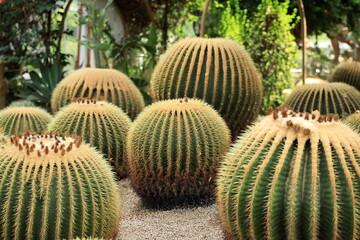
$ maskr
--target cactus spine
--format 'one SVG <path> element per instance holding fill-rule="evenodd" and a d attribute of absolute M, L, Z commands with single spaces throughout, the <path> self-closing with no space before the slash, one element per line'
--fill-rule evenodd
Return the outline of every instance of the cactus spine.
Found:
<path fill-rule="evenodd" d="M 349 126 L 359 133 L 360 133 L 360 112 L 359 110 L 354 113 L 346 117 L 343 121 L 343 123 Z"/>
<path fill-rule="evenodd" d="M 101 69 L 83 68 L 85 69 L 80 69 L 71 74 L 61 81 L 54 90 L 51 101 L 51 107 L 53 112 L 57 112 L 62 107 L 70 103 L 73 98 L 88 98 L 96 100 L 105 100 L 118 106 L 133 119 L 134 119 L 144 106 L 144 100 L 141 93 L 126 75 L 118 71 L 110 69 Z"/>
<path fill-rule="evenodd" d="M 283 104 L 283 106 L 288 106 L 296 112 L 311 112 L 317 110 L 319 110 L 321 114 L 339 114 L 344 115 L 354 113 L 358 109 L 360 109 L 360 92 L 353 87 L 347 84 L 341 83 L 325 83 L 323 84 L 311 84 L 300 86 L 294 89 L 292 93 L 288 97 Z"/>
<path fill-rule="evenodd" d="M 70 239 L 78 237 L 98 237 L 110 238 L 115 234 L 119 221 L 120 207 L 118 189 L 109 166 L 95 150 L 81 143 L 81 138 L 60 136 L 49 133 L 42 133 L 38 135 L 30 134 L 12 136 L 10 141 L 0 151 L 0 204 L 1 208 L 0 215 L 0 239 L 28 240 L 35 239 L 43 240 L 48 239 Z"/>
<path fill-rule="evenodd" d="M 354 61 L 349 61 L 340 64 L 335 68 L 329 80 L 331 82 L 342 82 L 350 85 L 354 87 L 358 90 L 360 91 L 360 62 Z"/>
<path fill-rule="evenodd" d="M 130 118 L 118 107 L 110 103 L 104 101 L 100 101 L 84 99 L 76 99 L 74 102 L 63 108 L 56 115 L 49 125 L 47 129 L 55 132 L 59 131 L 69 133 L 69 134 L 74 133 L 77 135 L 82 136 L 87 143 L 98 148 L 100 152 L 104 153 L 107 158 L 115 167 L 115 169 L 120 178 L 126 177 L 127 173 L 127 168 L 125 162 L 125 146 L 126 136 L 130 128 L 131 122 Z"/>
<path fill-rule="evenodd" d="M 338 122 L 339 115 L 320 115 L 318 111 L 312 114 L 304 113 L 295 113 L 285 108 L 276 110 L 269 116 L 246 132 L 233 146 L 223 161 L 219 171 L 218 178 L 217 196 L 220 215 L 228 234 L 236 239 L 332 239 L 360 239 L 360 137 L 346 125 Z"/>
<path fill-rule="evenodd" d="M 232 40 L 218 39 L 191 38 L 189 39 L 181 40 L 166 52 L 157 65 L 151 79 L 151 95 L 154 101 L 161 100 L 185 97 L 202 99 L 213 106 L 225 120 L 232 132 L 233 136 L 237 135 L 250 123 L 255 120 L 261 107 L 262 95 L 262 84 L 259 78 L 259 75 L 250 57 L 244 49 L 238 44 Z"/>
<path fill-rule="evenodd" d="M 127 140 L 127 149 L 129 165 L 129 172 L 132 185 L 139 195 L 150 202 L 153 200 L 162 202 L 180 199 L 178 202 L 191 198 L 204 197 L 212 194 L 214 187 L 214 177 L 222 155 L 227 151 L 230 140 L 230 133 L 225 123 L 214 109 L 202 101 L 184 98 L 157 102 L 146 108 L 138 117 L 131 127 Z"/>
<path fill-rule="evenodd" d="M 17 134 L 22 132 L 31 131 L 35 131 L 33 132 L 45 130 L 47 125 L 51 120 L 52 116 L 44 110 L 38 107 L 8 107 L 0 111 L 0 125 L 4 130 L 4 134 Z"/>

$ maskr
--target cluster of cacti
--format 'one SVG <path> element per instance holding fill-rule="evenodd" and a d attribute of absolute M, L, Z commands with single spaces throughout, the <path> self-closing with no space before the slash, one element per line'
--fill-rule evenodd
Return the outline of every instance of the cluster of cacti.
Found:
<path fill-rule="evenodd" d="M 85 69 L 80 69 L 69 75 L 58 84 L 53 93 L 51 100 L 51 107 L 53 112 L 57 112 L 62 107 L 70 103 L 73 98 L 88 98 L 96 100 L 104 100 L 112 103 L 123 109 L 123 111 L 129 115 L 131 119 L 134 119 L 144 106 L 144 100 L 142 94 L 129 78 L 124 74 L 118 71 L 110 69 L 105 69 L 83 68 Z"/>
<path fill-rule="evenodd" d="M 7 142 L 4 147 L 0 149 L 0 232 L 1 239 L 10 239 L 21 240 L 25 239 L 54 240 L 90 237 L 110 238 L 115 234 L 120 218 L 120 206 L 118 189 L 112 173 L 110 167 L 97 151 L 81 143 L 81 137 L 70 137 L 44 132 L 40 134 L 27 134 L 15 136 L 11 136 L 11 142 Z"/>
<path fill-rule="evenodd" d="M 360 92 L 353 87 L 347 84 L 343 83 L 326 83 L 322 84 L 310 84 L 297 87 L 292 92 L 284 102 L 282 106 L 289 106 L 293 111 L 298 112 L 311 112 L 317 110 L 319 110 L 321 114 L 336 114 L 345 115 L 353 113 L 358 109 L 360 109 Z"/>
<path fill-rule="evenodd" d="M 26 100 L 15 100 L 17 101 L 13 101 L 9 106 L 10 107 L 36 107 L 36 106 L 32 101 Z"/>
<path fill-rule="evenodd" d="M 56 115 L 49 125 L 47 129 L 55 132 L 59 131 L 70 134 L 74 133 L 77 135 L 82 136 L 85 141 L 93 146 L 97 147 L 100 152 L 104 153 L 107 158 L 115 167 L 115 169 L 120 178 L 126 177 L 127 173 L 125 149 L 126 136 L 130 128 L 131 122 L 130 118 L 118 107 L 110 103 L 104 101 L 100 101 L 85 99 L 75 99 L 74 102 L 62 108 Z"/>
<path fill-rule="evenodd" d="M 184 98 L 173 100 L 160 101 L 144 109 L 132 125 L 127 140 L 127 146 L 129 173 L 132 185 L 138 194 L 146 200 L 155 200 L 161 202 L 190 197 L 203 197 L 213 194 L 215 174 L 222 156 L 227 150 L 230 143 L 230 132 L 225 123 L 214 109 L 203 101 Z"/>
<path fill-rule="evenodd" d="M 241 46 L 232 40 L 220 39 L 191 38 L 180 41 L 172 47 L 162 56 L 153 73 L 151 80 L 151 95 L 154 101 L 161 100 L 185 97 L 202 99 L 214 106 L 225 120 L 232 132 L 233 136 L 237 135 L 250 123 L 255 120 L 261 107 L 262 97 L 262 84 L 258 73 L 251 58 Z"/>
<path fill-rule="evenodd" d="M 360 110 L 359 110 L 354 113 L 348 116 L 344 119 L 343 118 L 343 123 L 346 124 L 352 128 L 359 133 L 360 133 Z"/>
<path fill-rule="evenodd" d="M 360 239 L 360 166 L 360 136 L 345 125 L 339 122 L 339 115 L 320 115 L 318 111 L 311 113 L 295 113 L 286 108 L 275 109 L 272 114 L 250 129 L 235 143 L 225 158 L 219 170 L 217 193 L 219 210 L 223 224 L 228 234 L 236 239 Z"/>
<path fill-rule="evenodd" d="M 52 117 L 51 115 L 41 108 L 37 107 L 8 107 L 0 111 L 0 127 L 3 128 L 6 134 L 16 134 L 27 131 L 38 132 L 46 129 L 47 124 L 51 121 Z"/>
<path fill-rule="evenodd" d="M 350 85 L 355 87 L 356 89 L 360 91 L 360 62 L 354 61 L 349 61 L 340 64 L 335 68 L 329 80 L 331 82 L 342 82 Z"/>

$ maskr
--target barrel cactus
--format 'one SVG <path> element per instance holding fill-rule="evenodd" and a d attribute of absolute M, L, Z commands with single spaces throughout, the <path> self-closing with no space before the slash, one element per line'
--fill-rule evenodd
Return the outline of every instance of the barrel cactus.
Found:
<path fill-rule="evenodd" d="M 59 131 L 82 136 L 87 143 L 98 148 L 100 152 L 104 153 L 107 158 L 114 166 L 120 178 L 127 176 L 127 168 L 125 162 L 125 146 L 126 136 L 130 128 L 131 122 L 130 118 L 118 107 L 110 103 L 104 101 L 100 101 L 85 99 L 75 99 L 74 102 L 61 109 L 50 123 L 47 129 L 55 132 Z"/>
<path fill-rule="evenodd" d="M 51 107 L 53 112 L 57 112 L 62 107 L 70 103 L 73 98 L 88 98 L 96 100 L 105 100 L 114 104 L 122 108 L 133 120 L 144 107 L 144 100 L 140 91 L 126 75 L 118 71 L 111 69 L 102 69 L 84 68 L 76 71 L 68 76 L 60 82 L 54 90 L 51 100 Z"/>
<path fill-rule="evenodd" d="M 286 108 L 276 110 L 270 115 L 247 131 L 233 146 L 223 161 L 219 171 L 217 183 L 217 195 L 219 210 L 223 224 L 229 236 L 235 239 L 334 239 L 360 239 L 360 165 L 360 137 L 347 126 L 338 121 L 339 115 L 320 115 L 318 111 L 311 113 L 295 113 Z"/>
<path fill-rule="evenodd" d="M 153 100 L 173 99 L 182 97 L 197 98 L 201 99 L 214 106 L 225 120 L 232 132 L 233 136 L 237 135 L 250 123 L 255 120 L 261 107 L 262 97 L 262 84 L 258 73 L 253 62 L 247 52 L 238 44 L 231 40 L 219 39 L 191 38 L 180 41 L 168 50 L 160 60 L 155 69 L 151 79 L 150 87 Z"/>
<path fill-rule="evenodd" d="M 360 62 L 354 61 L 349 61 L 340 64 L 335 68 L 329 80 L 331 82 L 342 82 L 350 85 L 355 87 L 356 89 L 360 91 Z"/>
<path fill-rule="evenodd" d="M 9 106 L 10 107 L 36 107 L 36 106 L 33 102 L 28 100 L 25 100 L 21 99 L 23 100 L 17 100 L 12 102 Z"/>
<path fill-rule="evenodd" d="M 319 110 L 321 114 L 334 114 L 347 115 L 353 113 L 358 109 L 360 109 L 360 92 L 353 87 L 347 84 L 343 83 L 326 83 L 322 84 L 310 84 L 297 87 L 292 92 L 284 102 L 283 105 L 288 106 L 293 110 L 297 112 L 311 112 L 317 110 Z"/>
<path fill-rule="evenodd" d="M 64 136 L 45 132 L 38 134 L 32 134 L 28 133 L 16 136 L 11 136 L 11 141 L 7 142 L 0 150 L 0 239 L 10 240 L 37 239 L 41 240 L 50 239 L 54 240 L 92 237 L 97 238 L 109 238 L 115 236 L 120 218 L 120 205 L 118 188 L 111 171 L 110 167 L 98 152 L 85 144 L 81 143 L 81 138 Z"/>
<path fill-rule="evenodd" d="M 343 123 L 348 125 L 356 131 L 360 133 L 360 110 L 359 110 L 357 111 L 355 112 L 357 113 L 354 113 L 346 117 L 343 121 Z"/>
<path fill-rule="evenodd" d="M 37 107 L 8 107 L 0 111 L 0 127 L 4 129 L 5 134 L 17 134 L 22 132 L 31 131 L 38 132 L 46 129 L 47 124 L 51 121 L 52 117 L 51 115 L 41 108 Z"/>
<path fill-rule="evenodd" d="M 130 180 L 132 185 L 138 194 L 147 202 L 175 202 L 180 203 L 190 199 L 205 198 L 213 194 L 215 173 L 222 156 L 228 149 L 230 142 L 230 132 L 225 123 L 216 111 L 203 101 L 184 98 L 173 100 L 159 101 L 144 109 L 132 125 L 127 140 L 127 148 Z"/>

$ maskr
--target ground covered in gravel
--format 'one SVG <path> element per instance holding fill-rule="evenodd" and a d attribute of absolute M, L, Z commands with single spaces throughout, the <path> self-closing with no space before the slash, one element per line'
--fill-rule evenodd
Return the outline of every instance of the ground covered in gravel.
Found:
<path fill-rule="evenodd" d="M 203 206 L 174 208 L 169 210 L 160 210 L 144 206 L 139 198 L 131 187 L 128 178 L 119 182 L 121 194 L 122 206 L 122 219 L 119 227 L 119 231 L 116 240 L 143 240 L 147 239 L 158 240 L 198 240 L 202 239 L 211 240 L 225 239 L 218 220 L 218 216 L 215 204 Z"/>

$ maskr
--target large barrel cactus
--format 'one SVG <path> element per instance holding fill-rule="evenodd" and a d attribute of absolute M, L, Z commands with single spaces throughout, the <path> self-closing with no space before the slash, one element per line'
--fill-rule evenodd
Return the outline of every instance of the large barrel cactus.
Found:
<path fill-rule="evenodd" d="M 214 109 L 201 100 L 191 100 L 186 98 L 158 102 L 148 107 L 140 114 L 131 127 L 127 140 L 127 148 L 130 179 L 135 190 L 146 202 L 176 202 L 185 201 L 189 198 L 201 198 L 213 194 L 215 173 L 222 156 L 228 149 L 230 142 L 230 132 L 225 123 Z"/>
<path fill-rule="evenodd" d="M 100 101 L 85 99 L 75 99 L 75 101 L 61 109 L 50 123 L 47 129 L 55 132 L 59 131 L 71 134 L 74 133 L 82 137 L 88 143 L 93 146 L 97 147 L 100 152 L 104 153 L 107 158 L 114 166 L 116 171 L 120 178 L 126 177 L 127 173 L 125 149 L 126 136 L 130 128 L 131 122 L 130 118 L 118 107 L 110 103 L 104 101 Z"/>
<path fill-rule="evenodd" d="M 0 111 L 0 127 L 4 129 L 4 134 L 17 134 L 22 132 L 31 131 L 36 132 L 41 131 L 46 129 L 47 124 L 51 121 L 52 117 L 50 114 L 41 108 L 37 107 L 8 107 Z"/>
<path fill-rule="evenodd" d="M 82 143 L 80 137 L 66 137 L 50 133 L 32 134 L 27 133 L 23 135 L 11 136 L 11 142 L 7 142 L 0 150 L 0 238 L 7 240 L 44 240 L 49 239 L 56 240 L 91 237 L 108 238 L 115 236 L 120 218 L 120 211 L 119 192 L 110 167 L 98 152 Z"/>
<path fill-rule="evenodd" d="M 288 106 L 293 110 L 297 112 L 311 112 L 317 110 L 319 110 L 321 114 L 336 114 L 345 115 L 353 113 L 360 108 L 360 92 L 353 87 L 347 84 L 343 83 L 325 83 L 323 84 L 310 84 L 297 87 L 292 92 L 284 102 L 283 105 Z"/>
<path fill-rule="evenodd" d="M 57 112 L 62 107 L 70 103 L 73 98 L 88 98 L 96 100 L 105 100 L 118 106 L 132 118 L 133 120 L 144 107 L 144 100 L 140 91 L 126 75 L 118 71 L 110 69 L 102 69 L 84 68 L 76 71 L 68 76 L 60 82 L 54 90 L 51 100 L 51 107 L 53 112 Z"/>
<path fill-rule="evenodd" d="M 250 123 L 255 120 L 261 107 L 262 97 L 262 84 L 258 73 L 253 62 L 247 52 L 238 44 L 232 40 L 218 39 L 191 38 L 180 41 L 168 50 L 160 60 L 155 69 L 151 79 L 151 95 L 154 101 L 161 100 L 185 97 L 202 99 L 214 106 L 225 120 L 232 132 L 233 136 L 237 135 Z"/>
<path fill-rule="evenodd" d="M 340 64 L 335 68 L 329 80 L 331 82 L 342 82 L 350 85 L 355 87 L 356 89 L 360 91 L 360 62 L 354 61 L 349 61 Z"/>
<path fill-rule="evenodd" d="M 356 113 L 354 113 L 346 117 L 343 121 L 343 123 L 348 125 L 352 128 L 359 133 L 360 133 L 360 110 L 356 111 Z"/>
<path fill-rule="evenodd" d="M 296 113 L 284 108 L 276 110 L 270 115 L 247 131 L 233 146 L 225 158 L 219 170 L 218 179 L 217 195 L 219 210 L 223 224 L 228 234 L 235 239 L 269 239 L 273 240 L 294 239 L 360 239 L 360 137 L 347 126 L 338 121 L 339 115 L 320 115 L 318 111 L 311 113 Z"/>

